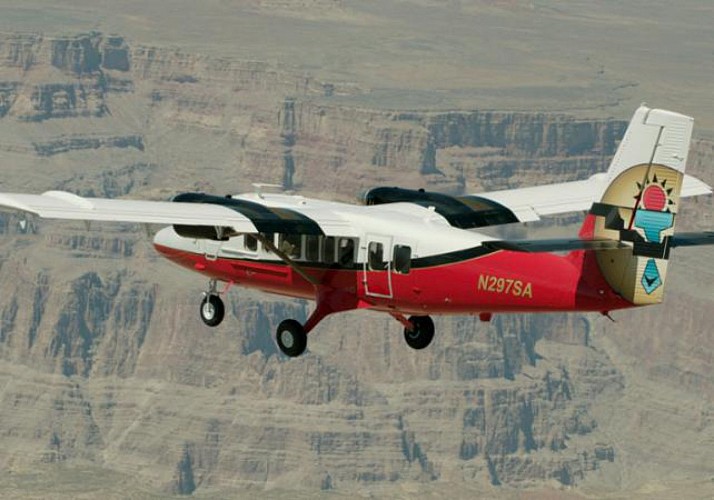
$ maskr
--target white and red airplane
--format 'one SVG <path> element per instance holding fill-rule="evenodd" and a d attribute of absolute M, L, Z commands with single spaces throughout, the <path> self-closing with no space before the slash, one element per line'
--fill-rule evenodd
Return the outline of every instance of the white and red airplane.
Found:
<path fill-rule="evenodd" d="M 40 195 L 0 193 L 0 205 L 48 218 L 94 221 L 115 221 L 171 225 L 157 232 L 153 246 L 171 261 L 209 277 L 209 285 L 200 306 L 201 319 L 209 326 L 217 326 L 225 316 L 221 295 L 233 284 L 287 296 L 315 300 L 317 306 L 304 324 L 290 318 L 279 323 L 275 339 L 282 352 L 293 357 L 305 352 L 308 334 L 326 315 L 360 308 L 387 312 L 403 325 L 406 343 L 415 350 L 427 347 L 434 336 L 433 314 L 477 314 L 487 322 L 493 313 L 512 312 L 592 311 L 603 312 L 662 302 L 670 249 L 679 246 L 714 244 L 714 233 L 673 233 L 681 198 L 712 193 L 710 186 L 684 174 L 694 120 L 684 115 L 642 106 L 636 111 L 608 171 L 580 181 L 455 197 L 443 194 L 396 188 L 375 188 L 366 193 L 363 207 L 284 194 L 255 193 L 225 197 L 196 193 L 182 193 L 169 202 L 83 198 L 67 192 L 50 191 Z M 480 227 L 537 220 L 542 216 L 588 210 L 578 237 L 568 239 L 501 241 L 472 230 Z M 226 284 L 219 292 L 218 281 Z"/>

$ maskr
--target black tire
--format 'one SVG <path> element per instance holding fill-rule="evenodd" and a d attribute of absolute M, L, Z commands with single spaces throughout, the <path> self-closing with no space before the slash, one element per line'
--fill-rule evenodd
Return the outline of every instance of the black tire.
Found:
<path fill-rule="evenodd" d="M 224 318 L 225 314 L 225 310 L 224 303 L 218 295 L 211 295 L 206 296 L 201 302 L 200 309 L 200 314 L 201 318 L 206 325 L 210 327 L 218 326 Z"/>
<path fill-rule="evenodd" d="M 412 349 L 419 350 L 426 348 L 431 342 L 434 336 L 435 329 L 433 321 L 429 316 L 413 316 L 408 319 L 414 327 L 413 330 L 404 329 L 404 336 L 406 342 Z"/>
<path fill-rule="evenodd" d="M 307 336 L 302 325 L 297 320 L 288 319 L 281 322 L 277 328 L 276 337 L 277 344 L 282 352 L 289 357 L 295 357 L 299 356 L 305 351 L 307 344 Z"/>

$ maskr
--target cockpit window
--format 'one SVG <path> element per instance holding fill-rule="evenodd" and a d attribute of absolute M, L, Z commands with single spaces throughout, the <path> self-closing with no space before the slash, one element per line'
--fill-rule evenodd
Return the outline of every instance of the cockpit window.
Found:
<path fill-rule="evenodd" d="M 274 233 L 261 233 L 261 236 L 266 240 L 274 244 Z M 271 251 L 263 242 L 262 247 L 264 251 L 270 253 Z"/>
<path fill-rule="evenodd" d="M 320 253 L 320 236 L 316 235 L 306 235 L 306 260 L 312 262 L 318 262 Z"/>
<path fill-rule="evenodd" d="M 301 254 L 301 235 L 289 234 L 279 234 L 279 242 L 278 249 L 285 254 L 291 258 L 300 258 Z"/>
<path fill-rule="evenodd" d="M 249 234 L 245 234 L 244 237 L 244 246 L 246 250 L 254 252 L 257 251 L 258 246 L 258 242 L 257 238 L 253 235 Z"/>
<path fill-rule="evenodd" d="M 325 237 L 323 241 L 323 262 L 327 264 L 332 264 L 336 262 L 335 253 L 335 247 L 336 239 L 333 237 Z"/>

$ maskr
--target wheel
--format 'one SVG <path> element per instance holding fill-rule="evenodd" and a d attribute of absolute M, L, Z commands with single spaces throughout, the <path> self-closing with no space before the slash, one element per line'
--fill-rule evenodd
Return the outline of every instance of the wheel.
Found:
<path fill-rule="evenodd" d="M 435 330 L 433 320 L 428 316 L 413 316 L 408 319 L 414 327 L 413 330 L 404 329 L 404 336 L 407 344 L 412 348 L 418 350 L 426 348 L 431 342 L 434 336 L 434 332 Z"/>
<path fill-rule="evenodd" d="M 218 295 L 209 294 L 205 296 L 201 303 L 200 310 L 200 317 L 207 326 L 214 327 L 220 324 L 224 318 L 225 312 L 224 303 Z"/>
<path fill-rule="evenodd" d="M 297 320 L 288 319 L 281 322 L 277 328 L 276 339 L 280 350 L 286 355 L 290 357 L 296 357 L 300 355 L 305 351 L 307 344 L 307 336 L 302 325 Z"/>

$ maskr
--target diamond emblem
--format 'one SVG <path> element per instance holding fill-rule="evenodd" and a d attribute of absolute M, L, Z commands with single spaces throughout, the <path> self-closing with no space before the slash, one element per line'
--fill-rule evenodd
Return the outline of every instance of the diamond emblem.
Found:
<path fill-rule="evenodd" d="M 646 265 L 642 278 L 641 282 L 644 289 L 647 294 L 651 294 L 658 288 L 662 285 L 661 277 L 654 259 L 649 259 Z"/>

